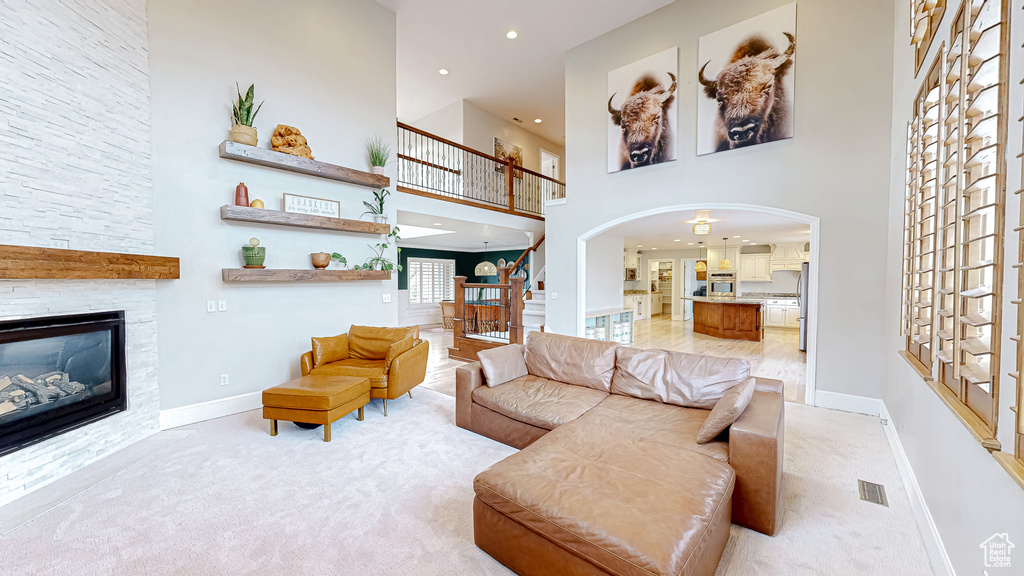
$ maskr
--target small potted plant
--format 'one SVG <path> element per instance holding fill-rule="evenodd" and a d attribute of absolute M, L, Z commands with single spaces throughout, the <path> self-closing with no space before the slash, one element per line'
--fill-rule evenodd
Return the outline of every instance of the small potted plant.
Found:
<path fill-rule="evenodd" d="M 319 252 L 315 253 L 311 253 L 311 260 L 313 267 L 317 270 L 323 270 L 327 268 L 331 261 L 331 254 L 324 252 Z"/>
<path fill-rule="evenodd" d="M 266 256 L 266 251 L 265 247 L 260 246 L 260 240 L 257 238 L 251 238 L 248 245 L 242 247 L 242 252 L 245 263 L 244 268 L 250 268 L 261 269 L 265 268 L 264 264 Z"/>
<path fill-rule="evenodd" d="M 389 143 L 384 140 L 381 136 L 377 135 L 366 142 L 368 156 L 372 169 L 372 173 L 378 175 L 383 175 L 385 167 L 390 158 L 391 148 Z"/>
<path fill-rule="evenodd" d="M 371 214 L 375 223 L 387 223 L 387 217 L 384 212 L 385 208 L 385 198 L 391 194 L 387 189 L 381 189 L 380 192 L 374 192 L 374 203 L 363 201 L 364 205 L 369 209 L 361 215 Z"/>
<path fill-rule="evenodd" d="M 337 260 L 342 270 L 347 269 L 347 259 L 340 253 L 335 252 L 331 254 L 331 259 Z"/>
<path fill-rule="evenodd" d="M 403 268 L 400 264 L 396 266 L 394 262 L 389 259 L 384 257 L 384 252 L 389 246 L 391 242 L 396 242 L 400 240 L 399 231 L 399 227 L 394 227 L 391 232 L 383 237 L 382 241 L 371 247 L 375 254 L 363 265 L 363 269 L 367 269 L 389 271 L 397 270 L 402 272 Z M 397 248 L 399 254 L 402 248 Z"/>
<path fill-rule="evenodd" d="M 254 84 L 249 87 L 245 96 L 242 95 L 236 83 L 236 90 L 238 94 L 237 102 L 233 104 L 232 118 L 233 124 L 229 133 L 229 140 L 251 146 L 256 146 L 258 141 L 256 129 L 252 127 L 253 122 L 262 105 L 262 103 L 254 109 Z"/>

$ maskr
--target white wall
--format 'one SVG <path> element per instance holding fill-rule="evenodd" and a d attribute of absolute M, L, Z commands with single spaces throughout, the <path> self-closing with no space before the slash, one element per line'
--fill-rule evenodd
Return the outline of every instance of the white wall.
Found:
<path fill-rule="evenodd" d="M 495 115 L 465 100 L 461 100 L 422 118 L 407 122 L 417 128 L 456 142 L 475 150 L 491 155 L 494 153 L 494 138 L 497 137 L 523 148 L 524 153 L 523 166 L 528 169 L 539 172 L 541 168 L 540 150 L 542 149 L 559 156 L 559 180 L 564 181 L 565 171 L 565 150 L 563 146 L 543 138 L 510 121 Z"/>
<path fill-rule="evenodd" d="M 566 57 L 568 202 L 548 209 L 549 291 L 558 292 L 559 300 L 548 307 L 548 324 L 559 333 L 577 332 L 577 238 L 600 225 L 628 214 L 667 206 L 716 202 L 769 206 L 819 217 L 821 229 L 819 285 L 820 291 L 816 381 L 819 389 L 881 397 L 883 369 L 879 361 L 883 315 L 876 302 L 887 271 L 877 264 L 885 259 L 886 237 L 865 232 L 884 229 L 887 223 L 892 44 L 893 24 L 889 0 L 801 0 L 798 13 L 794 139 L 697 158 L 695 148 L 697 38 L 784 4 L 785 0 L 718 3 L 682 0 L 569 51 Z M 606 172 L 607 72 L 673 46 L 679 46 L 679 161 L 613 174 Z"/>
<path fill-rule="evenodd" d="M 147 58 L 146 13 L 144 0 L 109 0 L 105 2 L 27 0 L 5 4 L 0 13 L 0 235 L 0 244 L 49 247 L 55 238 L 71 249 L 146 254 L 154 253 L 153 196 L 150 150 L 149 70 Z M 0 458 L 0 505 L 48 484 L 159 430 L 159 393 L 157 377 L 156 281 L 4 280 L 0 282 L 0 320 L 115 310 L 126 311 L 126 339 L 128 410 Z"/>
<path fill-rule="evenodd" d="M 624 303 L 623 296 L 623 237 L 621 233 L 610 231 L 588 242 L 586 266 L 587 290 L 587 312 L 622 307 Z M 561 256 L 548 252 L 549 260 L 554 261 Z M 553 270 L 547 274 L 551 277 Z"/>
<path fill-rule="evenodd" d="M 539 172 L 541 168 L 540 149 L 542 148 L 560 157 L 560 171 L 559 180 L 565 181 L 565 147 L 541 137 L 510 121 L 495 115 L 467 101 L 464 101 L 463 122 L 463 145 L 494 155 L 494 138 L 497 137 L 523 148 L 524 157 L 523 166 L 528 169 Z M 532 119 L 523 118 L 524 122 L 532 122 Z"/>
<path fill-rule="evenodd" d="M 275 124 L 287 124 L 302 129 L 316 159 L 368 171 L 364 141 L 375 133 L 394 141 L 396 112 L 395 15 L 372 0 L 323 0 L 285 4 L 269 0 L 206 2 L 199 0 L 150 0 L 149 5 L 157 251 L 181 255 L 182 281 L 161 286 L 159 293 L 161 386 L 161 405 L 165 410 L 262 390 L 299 375 L 299 356 L 310 348 L 310 337 L 345 333 L 351 324 L 395 325 L 398 319 L 397 280 L 342 283 L 275 283 L 229 284 L 221 281 L 221 269 L 241 266 L 240 247 L 255 235 L 267 249 L 267 267 L 310 269 L 310 252 L 337 251 L 347 255 L 350 265 L 365 261 L 378 237 L 226 222 L 219 219 L 219 206 L 232 202 L 235 185 L 244 180 L 251 198 L 262 198 L 270 209 L 280 209 L 281 193 L 288 192 L 340 201 L 344 217 L 359 218 L 371 189 L 220 159 L 216 150 L 230 128 L 230 105 L 237 81 L 243 88 L 255 82 L 257 100 L 266 101 L 256 121 L 261 147 L 268 147 Z M 227 313 L 206 313 L 206 300 L 228 300 Z M 395 193 L 387 209 L 393 222 L 398 204 Z M 230 374 L 230 385 L 219 386 L 219 374 Z M 390 304 L 381 303 L 385 291 L 394 295 Z M 395 179 L 393 163 L 388 175 Z"/>
<path fill-rule="evenodd" d="M 460 100 L 421 118 L 407 123 L 422 130 L 463 145 L 463 111 L 464 101 Z"/>
<path fill-rule="evenodd" d="M 883 398 L 955 572 L 962 574 L 981 574 L 984 568 L 979 545 L 996 532 L 1007 532 L 1019 548 L 1024 529 L 1024 493 L 898 353 L 906 345 L 899 332 L 905 180 L 906 127 L 911 115 L 911 102 L 920 87 L 920 78 L 914 79 L 913 54 L 905 32 L 909 29 L 909 3 L 896 0 L 892 108 L 888 241 L 889 247 L 884 267 L 888 274 L 884 292 L 883 357 L 886 383 Z M 1013 451 L 1013 435 L 1015 382 L 1005 374 L 1015 369 L 1015 343 L 1009 340 L 1016 327 L 1015 307 L 1008 301 L 1016 296 L 1017 271 L 1009 266 L 1017 260 L 1016 232 L 1019 196 L 1007 193 L 1006 222 L 1004 304 L 1000 406 L 998 438 L 1006 451 Z M 1019 49 L 1024 35 L 1018 7 L 1012 17 L 1009 143 L 1007 147 L 1008 190 L 1017 189 L 1021 180 L 1020 161 L 1014 157 L 1021 149 L 1021 126 L 1013 120 L 1021 116 L 1023 93 L 1017 81 L 1024 73 L 1024 60 Z M 949 28 L 959 4 L 950 3 L 921 72 L 926 72 L 943 40 L 949 39 Z M 1012 562 L 1017 571 L 1024 563 L 1018 555 Z"/>

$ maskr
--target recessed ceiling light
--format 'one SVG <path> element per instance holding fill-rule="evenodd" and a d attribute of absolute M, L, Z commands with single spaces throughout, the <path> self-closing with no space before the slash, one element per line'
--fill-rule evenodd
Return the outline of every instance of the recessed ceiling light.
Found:
<path fill-rule="evenodd" d="M 536 123 L 542 123 L 543 120 L 539 118 L 538 118 L 533 121 Z"/>
<path fill-rule="evenodd" d="M 681 242 L 681 239 L 674 239 L 674 242 Z"/>
<path fill-rule="evenodd" d="M 750 243 L 750 245 L 757 245 L 757 243 Z"/>
<path fill-rule="evenodd" d="M 512 30 L 510 30 L 505 36 L 509 39 L 513 39 L 517 38 L 518 35 L 516 31 Z"/>
<path fill-rule="evenodd" d="M 449 73 L 448 69 L 442 68 L 438 71 L 440 75 L 448 75 Z"/>
<path fill-rule="evenodd" d="M 734 238 L 741 238 L 741 235 L 736 235 L 734 236 L 732 237 Z"/>
<path fill-rule="evenodd" d="M 644 246 L 639 244 L 638 243 L 637 248 L 641 248 Z"/>
<path fill-rule="evenodd" d="M 749 240 L 743 239 L 745 240 L 741 240 L 744 242 L 750 242 Z"/>
<path fill-rule="evenodd" d="M 652 250 L 656 250 L 659 249 L 655 247 L 653 248 L 652 249 Z"/>
<path fill-rule="evenodd" d="M 695 244 L 693 242 L 689 242 L 691 243 L 689 243 L 687 244 L 691 246 Z"/>
<path fill-rule="evenodd" d="M 444 225 L 440 222 L 435 222 L 434 221 L 433 226 L 441 226 Z"/>

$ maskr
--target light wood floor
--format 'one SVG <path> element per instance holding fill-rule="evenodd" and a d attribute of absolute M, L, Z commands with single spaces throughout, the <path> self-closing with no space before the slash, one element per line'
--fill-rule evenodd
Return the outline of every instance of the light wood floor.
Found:
<path fill-rule="evenodd" d="M 634 328 L 635 332 L 633 346 L 646 349 L 661 349 L 714 356 L 747 359 L 751 366 L 751 375 L 781 380 L 785 383 L 784 396 L 787 401 L 804 403 L 806 382 L 806 353 L 798 350 L 798 331 L 790 329 L 766 328 L 764 341 L 755 342 L 721 339 L 694 333 L 692 327 L 692 321 L 672 321 L 668 315 L 657 315 L 647 320 L 635 321 Z"/>
<path fill-rule="evenodd" d="M 784 380 L 784 396 L 787 401 L 803 403 L 806 379 L 806 354 L 798 350 L 798 330 L 765 328 L 765 339 L 761 342 L 751 342 L 721 339 L 693 333 L 692 322 L 672 321 L 669 316 L 659 315 L 650 319 L 636 322 L 633 346 L 646 349 L 661 349 L 723 357 L 744 358 L 751 364 L 751 375 Z M 453 344 L 452 331 L 443 331 L 440 325 L 421 326 L 421 336 L 430 343 L 430 351 L 425 381 L 421 385 L 449 395 L 455 396 L 455 370 L 463 361 L 448 358 L 447 348 Z"/>

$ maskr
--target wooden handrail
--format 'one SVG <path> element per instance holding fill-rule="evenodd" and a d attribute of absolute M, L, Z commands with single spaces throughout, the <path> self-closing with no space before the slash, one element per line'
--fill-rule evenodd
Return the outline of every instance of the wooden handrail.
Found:
<path fill-rule="evenodd" d="M 397 157 L 401 159 L 422 164 L 429 167 L 444 171 L 450 172 L 458 175 L 462 173 L 461 170 L 459 170 L 439 165 L 432 163 L 419 159 L 402 154 L 397 154 Z"/>
<path fill-rule="evenodd" d="M 529 253 L 538 249 L 541 243 L 543 243 L 546 235 L 542 235 L 538 241 L 532 246 L 526 249 L 520 257 L 515 262 L 515 263 L 508 267 L 515 271 L 518 267 Z"/>
<path fill-rule="evenodd" d="M 455 142 L 422 130 L 401 122 L 397 122 L 398 127 L 409 131 L 438 141 L 462 150 L 488 159 L 500 164 L 511 164 L 512 160 L 502 160 L 489 154 L 476 150 Z M 564 182 L 558 180 L 518 165 L 515 165 L 515 170 L 525 172 L 530 174 L 555 183 L 564 186 Z"/>

